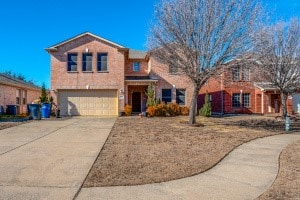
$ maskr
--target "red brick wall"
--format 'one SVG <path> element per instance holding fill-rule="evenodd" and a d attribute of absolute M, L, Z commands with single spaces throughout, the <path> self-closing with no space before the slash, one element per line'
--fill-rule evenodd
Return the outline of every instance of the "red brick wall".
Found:
<path fill-rule="evenodd" d="M 125 76 L 147 76 L 149 74 L 148 71 L 148 62 L 145 60 L 126 60 L 125 63 Z M 133 63 L 136 62 L 140 62 L 140 71 L 133 71 Z"/>
<path fill-rule="evenodd" d="M 57 52 L 51 53 L 51 90 L 68 89 L 85 89 L 88 84 L 90 89 L 117 89 L 118 91 L 123 90 L 124 92 L 124 73 L 125 59 L 124 52 L 120 51 L 115 47 L 107 43 L 87 35 L 77 39 L 63 45 L 59 47 Z M 89 53 L 93 53 L 92 73 L 82 72 L 82 53 L 84 53 L 86 48 L 89 48 Z M 78 73 L 71 72 L 67 72 L 67 54 L 73 52 L 78 54 L 78 67 L 77 65 Z M 108 53 L 108 72 L 97 72 L 97 53 Z M 124 101 L 122 98 L 119 102 L 119 111 L 122 111 L 124 108 Z M 54 101 L 57 102 L 56 94 L 58 93 L 51 92 L 51 94 L 54 98 Z"/>
<path fill-rule="evenodd" d="M 205 102 L 205 98 L 206 92 L 212 96 L 211 106 L 212 110 L 212 112 L 221 113 L 222 111 L 222 93 L 223 93 L 220 81 L 213 78 L 212 78 L 207 81 L 207 82 L 200 90 L 198 98 L 198 108 L 200 109 L 203 105 Z"/>

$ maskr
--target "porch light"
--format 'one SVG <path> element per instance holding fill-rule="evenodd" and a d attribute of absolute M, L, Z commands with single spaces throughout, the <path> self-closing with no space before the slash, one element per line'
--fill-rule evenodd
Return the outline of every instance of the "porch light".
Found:
<path fill-rule="evenodd" d="M 86 46 L 85 51 L 87 54 L 89 51 L 89 50 Z"/>
<path fill-rule="evenodd" d="M 89 89 L 90 87 L 90 85 L 86 85 L 86 89 Z"/>
<path fill-rule="evenodd" d="M 177 87 L 175 86 L 177 85 L 173 85 L 173 88 Z"/>

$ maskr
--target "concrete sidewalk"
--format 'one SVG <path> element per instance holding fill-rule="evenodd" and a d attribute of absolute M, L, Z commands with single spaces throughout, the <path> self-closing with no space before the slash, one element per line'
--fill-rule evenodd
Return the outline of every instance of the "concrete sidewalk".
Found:
<path fill-rule="evenodd" d="M 216 166 L 207 172 L 191 177 L 163 183 L 137 186 L 111 187 L 89 188 L 83 188 L 76 199 L 82 200 L 89 199 L 126 200 L 139 199 L 148 200 L 152 199 L 174 200 L 178 199 L 182 200 L 217 199 L 254 199 L 264 192 L 271 186 L 277 175 L 278 169 L 278 159 L 281 151 L 289 144 L 300 139 L 300 135 L 296 134 L 288 134 L 284 135 L 278 135 L 255 140 L 244 144 L 234 150 L 223 160 Z"/>
<path fill-rule="evenodd" d="M 86 177 L 96 158 L 107 138 L 116 119 L 117 118 L 63 118 L 65 119 L 38 121 L 2 130 L 0 130 L 0 199 L 73 199 Z"/>

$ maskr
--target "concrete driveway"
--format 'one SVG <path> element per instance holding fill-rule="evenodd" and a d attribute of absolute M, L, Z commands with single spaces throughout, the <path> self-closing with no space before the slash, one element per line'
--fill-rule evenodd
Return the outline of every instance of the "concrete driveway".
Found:
<path fill-rule="evenodd" d="M 83 182 L 106 140 L 114 123 L 117 118 L 63 118 L 61 119 L 47 120 L 37 121 L 6 129 L 0 131 L 0 199 L 73 199 Z"/>

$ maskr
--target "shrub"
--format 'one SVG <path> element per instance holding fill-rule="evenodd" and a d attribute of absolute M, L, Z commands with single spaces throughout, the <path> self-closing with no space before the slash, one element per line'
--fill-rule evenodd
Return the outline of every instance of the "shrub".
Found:
<path fill-rule="evenodd" d="M 182 107 L 181 108 L 181 114 L 184 115 L 189 115 L 189 108 L 186 106 Z"/>
<path fill-rule="evenodd" d="M 164 103 L 166 102 L 163 102 L 159 104 L 156 106 L 156 109 L 155 116 L 166 116 L 167 112 L 168 112 L 168 108 L 166 104 Z"/>
<path fill-rule="evenodd" d="M 206 93 L 205 98 L 205 103 L 201 109 L 200 108 L 199 113 L 201 116 L 210 117 L 211 115 L 211 105 L 209 100 L 209 96 L 208 93 Z"/>
<path fill-rule="evenodd" d="M 168 111 L 171 116 L 179 115 L 181 114 L 181 110 L 180 106 L 176 103 L 170 103 L 168 106 Z"/>
<path fill-rule="evenodd" d="M 156 115 L 156 106 L 149 106 L 146 111 L 147 112 L 149 117 L 152 117 Z"/>
<path fill-rule="evenodd" d="M 132 112 L 132 106 L 131 106 L 127 104 L 126 104 L 124 108 L 124 112 L 126 116 L 130 116 Z"/>
<path fill-rule="evenodd" d="M 147 107 L 151 106 L 155 106 L 159 103 L 158 102 L 155 96 L 155 93 L 153 84 L 149 84 L 151 85 L 148 85 L 147 91 L 145 93 L 147 97 L 146 107 L 147 105 Z"/>

